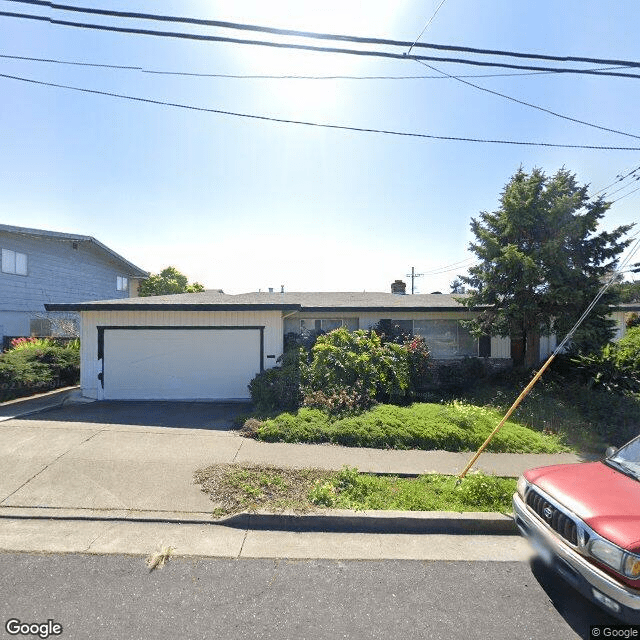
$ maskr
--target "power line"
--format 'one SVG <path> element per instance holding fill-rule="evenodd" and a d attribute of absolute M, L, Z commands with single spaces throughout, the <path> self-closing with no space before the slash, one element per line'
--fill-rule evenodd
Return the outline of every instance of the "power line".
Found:
<path fill-rule="evenodd" d="M 633 138 L 640 139 L 640 136 L 622 131 L 598 125 L 585 121 L 564 115 L 548 109 L 507 95 L 478 85 L 458 77 L 453 76 L 432 66 L 421 61 L 417 61 L 422 65 L 429 68 L 434 71 L 441 73 L 448 78 L 456 80 L 464 84 L 479 90 L 511 101 L 569 121 L 605 131 L 622 135 Z"/>
<path fill-rule="evenodd" d="M 447 0 L 442 0 L 431 16 L 423 29 L 419 35 L 413 43 L 409 48 L 406 55 L 409 55 L 427 29 L 433 21 L 440 9 L 444 4 Z"/>
<path fill-rule="evenodd" d="M 445 136 L 430 134 L 360 127 L 289 119 L 194 106 L 185 104 L 127 95 L 48 82 L 0 73 L 0 77 L 41 86 L 45 86 L 92 94 L 112 97 L 139 102 L 172 107 L 195 111 L 287 124 L 293 124 L 339 130 L 438 140 L 511 145 L 604 150 L 629 151 L 640 151 L 640 147 L 629 147 L 594 145 L 584 145 L 521 141 L 451 136 Z"/>
<path fill-rule="evenodd" d="M 602 197 L 609 198 L 619 192 L 630 187 L 633 183 L 633 181 L 630 183 L 624 184 L 624 185 L 610 192 L 605 192 L 604 196 Z M 634 177 L 634 181 L 640 180 L 640 176 Z"/>
<path fill-rule="evenodd" d="M 444 80 L 448 79 L 441 71 L 439 75 L 419 76 L 379 76 L 372 75 L 364 76 L 342 75 L 303 75 L 235 74 L 205 73 L 148 69 L 138 66 L 120 65 L 36 57 L 0 54 L 0 59 L 15 60 L 87 67 L 110 68 L 120 70 L 130 70 L 150 74 L 233 79 L 320 80 L 414 80 L 433 79 Z M 536 76 L 557 73 L 553 71 L 536 71 L 538 72 L 482 74 L 452 75 L 451 78 L 481 78 L 504 77 Z M 603 67 L 592 71 L 605 71 L 618 69 L 626 67 Z"/>
<path fill-rule="evenodd" d="M 192 33 L 161 31 L 86 23 L 81 23 L 56 19 L 46 16 L 5 12 L 0 12 L 0 17 L 9 17 L 47 22 L 56 25 L 110 32 L 184 39 L 206 42 L 221 42 L 237 44 L 309 51 L 324 53 L 332 53 L 392 59 L 413 60 L 423 60 L 496 68 L 518 69 L 522 70 L 618 77 L 630 79 L 640 79 L 640 74 L 573 68 L 559 68 L 483 61 L 460 58 L 409 55 L 384 51 L 350 49 L 335 47 L 322 47 L 318 46 L 216 36 Z M 627 67 L 640 67 L 640 63 L 620 61 L 609 62 L 605 61 L 599 63 Z M 428 45 L 433 48 L 458 49 L 453 47 L 442 47 L 438 45 Z M 519 53 L 517 57 L 539 57 Z M 499 55 L 517 55 L 513 54 L 495 52 Z M 28 1 L 26 0 L 9 0 L 13 1 Z"/>
<path fill-rule="evenodd" d="M 640 187 L 638 187 L 627 193 L 612 201 L 611 204 L 612 204 L 640 190 Z"/>
<path fill-rule="evenodd" d="M 366 44 L 376 44 L 406 48 L 410 46 L 437 50 L 452 51 L 485 55 L 502 56 L 563 62 L 575 62 L 636 67 L 640 67 L 640 62 L 575 56 L 563 56 L 478 48 L 403 41 L 388 39 L 324 33 L 277 28 L 215 20 L 132 12 L 117 11 L 87 7 L 80 7 L 55 3 L 47 0 L 4 0 L 9 2 L 46 7 L 59 11 L 66 11 L 113 17 L 177 23 L 250 31 L 280 35 Z M 28 14 L 12 14 L 16 17 Z"/>
<path fill-rule="evenodd" d="M 633 175 L 640 170 L 640 165 L 624 175 L 617 175 L 615 180 L 609 184 L 595 192 L 592 197 L 593 197 L 600 193 L 606 191 L 610 187 L 614 185 L 627 179 L 628 177 Z"/>
<path fill-rule="evenodd" d="M 467 259 L 454 263 L 435 268 L 431 270 L 424 272 L 423 271 L 424 275 L 437 275 L 441 273 L 459 270 L 457 269 L 468 268 L 466 263 L 473 262 L 476 258 L 467 258 Z"/>

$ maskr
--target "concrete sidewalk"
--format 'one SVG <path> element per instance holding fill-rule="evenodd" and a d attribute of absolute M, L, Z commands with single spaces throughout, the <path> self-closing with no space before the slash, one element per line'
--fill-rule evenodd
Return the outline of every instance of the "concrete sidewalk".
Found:
<path fill-rule="evenodd" d="M 463 469 L 472 454 L 437 451 L 403 451 L 347 448 L 330 445 L 270 444 L 244 438 L 224 424 L 207 430 L 90 421 L 95 413 L 64 407 L 33 415 L 34 406 L 25 401 L 26 414 L 0 422 L 0 549 L 39 551 L 139 552 L 150 545 L 149 532 L 163 532 L 184 552 L 208 555 L 248 552 L 247 539 L 263 539 L 262 552 L 269 557 L 274 553 L 273 535 L 287 538 L 288 557 L 324 557 L 315 538 L 322 535 L 337 536 L 343 543 L 332 541 L 329 547 L 349 557 L 380 557 L 366 550 L 375 536 L 377 553 L 382 553 L 380 533 L 387 532 L 390 536 L 383 545 L 392 545 L 393 536 L 429 534 L 436 537 L 473 535 L 477 540 L 491 534 L 498 534 L 492 543 L 497 551 L 515 531 L 511 518 L 503 514 L 450 514 L 324 511 L 308 516 L 260 514 L 213 523 L 211 513 L 214 505 L 193 481 L 194 470 L 215 463 L 267 464 L 276 466 L 339 469 L 346 465 L 368 472 L 416 475 L 433 472 L 455 475 Z M 573 454 L 545 455 L 483 454 L 475 468 L 491 474 L 516 477 L 528 468 L 549 464 L 581 461 Z M 399 557 L 404 557 L 407 548 L 419 548 L 417 541 L 407 541 Z M 438 553 L 437 546 L 430 545 L 429 558 Z M 351 547 L 345 546 L 348 536 L 355 536 Z"/>

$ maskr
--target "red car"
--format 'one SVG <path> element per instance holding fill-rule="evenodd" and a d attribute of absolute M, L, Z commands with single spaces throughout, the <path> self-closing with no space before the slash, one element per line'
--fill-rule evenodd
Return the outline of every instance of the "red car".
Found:
<path fill-rule="evenodd" d="M 558 465 L 529 470 L 518 480 L 517 491 L 513 498 L 514 517 L 521 534 L 529 539 L 541 557 L 582 594 L 619 619 L 632 624 L 640 624 L 640 436 L 617 450 L 610 447 L 603 461 L 576 464 Z"/>

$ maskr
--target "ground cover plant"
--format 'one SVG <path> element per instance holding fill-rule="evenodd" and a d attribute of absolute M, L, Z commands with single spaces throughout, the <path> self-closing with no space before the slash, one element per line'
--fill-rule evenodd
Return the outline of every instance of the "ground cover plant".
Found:
<path fill-rule="evenodd" d="M 477 449 L 500 421 L 502 414 L 493 408 L 477 406 L 456 401 L 448 403 L 416 403 L 407 407 L 391 405 L 378 405 L 367 411 L 359 414 L 335 419 L 319 409 L 303 408 L 294 413 L 284 413 L 264 421 L 254 420 L 244 429 L 245 434 L 267 442 L 285 442 L 332 443 L 346 446 L 383 448 L 464 451 Z M 508 421 L 491 442 L 487 450 L 497 452 L 530 453 L 553 453 L 569 450 L 558 434 L 536 432 L 525 426 Z"/>
<path fill-rule="evenodd" d="M 12 348 L 0 355 L 0 402 L 60 387 L 77 384 L 79 380 L 80 364 L 79 341 L 75 340 L 59 343 L 52 339 L 22 338 L 13 341 Z"/>
<path fill-rule="evenodd" d="M 288 469 L 265 466 L 245 466 L 234 464 L 220 464 L 197 470 L 194 480 L 216 505 L 214 516 L 220 517 L 240 512 L 262 510 L 270 512 L 290 511 L 301 513 L 327 508 L 362 510 L 463 511 L 486 511 L 509 512 L 511 508 L 511 499 L 515 489 L 515 480 L 480 474 L 470 474 L 459 483 L 456 477 L 431 474 L 410 478 L 359 473 L 355 468 L 344 468 L 338 472 L 318 469 Z"/>
<path fill-rule="evenodd" d="M 581 451 L 602 454 L 608 445 L 620 446 L 640 433 L 640 394 L 619 395 L 595 388 L 590 388 L 577 381 L 549 372 L 534 387 L 513 415 L 512 419 L 538 432 L 561 435 L 565 442 Z M 508 378 L 477 386 L 464 394 L 463 401 L 477 405 L 490 406 L 504 414 L 531 377 L 523 375 L 521 379 L 513 375 Z"/>

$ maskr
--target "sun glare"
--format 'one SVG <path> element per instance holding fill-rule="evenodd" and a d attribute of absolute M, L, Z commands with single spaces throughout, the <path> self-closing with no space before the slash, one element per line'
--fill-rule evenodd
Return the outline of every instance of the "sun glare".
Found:
<path fill-rule="evenodd" d="M 218 6 L 216 19 L 294 30 L 379 37 L 394 37 L 394 29 L 406 7 L 406 3 L 362 2 L 328 0 L 320 5 L 296 1 L 259 2 L 222 3 Z M 242 66 L 242 73 L 249 75 L 303 76 L 317 77 L 361 74 L 368 61 L 354 56 L 264 47 L 240 46 L 232 49 L 236 69 Z M 255 90 L 276 108 L 284 107 L 289 114 L 293 112 L 314 117 L 332 115 L 342 102 L 340 94 L 345 81 L 330 79 L 323 80 L 284 79 L 276 81 L 254 82 Z M 258 33 L 248 33 L 251 39 L 330 47 L 358 48 L 357 44 L 326 41 Z M 211 15 L 212 8 L 210 4 L 207 14 Z"/>

